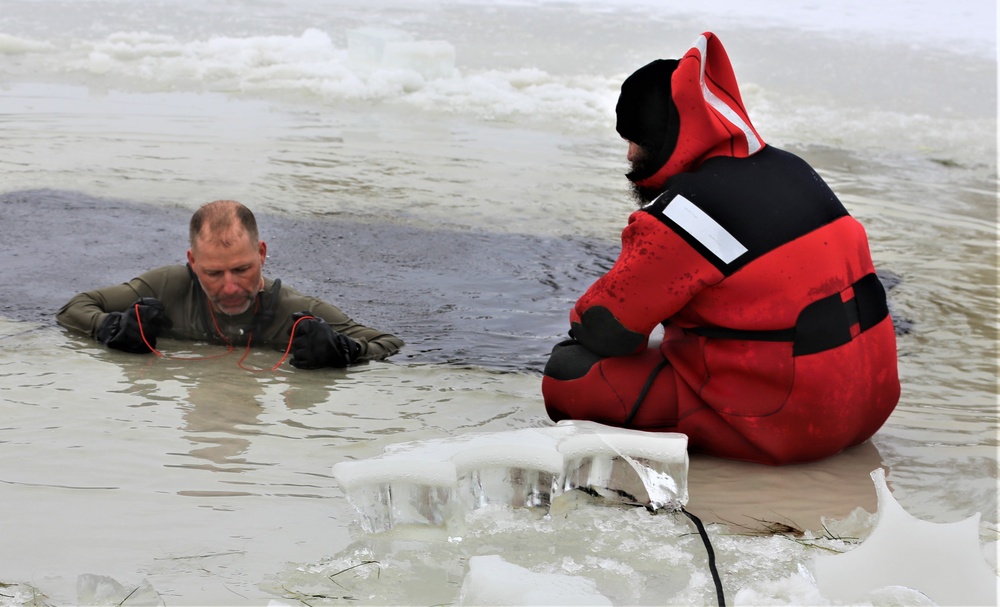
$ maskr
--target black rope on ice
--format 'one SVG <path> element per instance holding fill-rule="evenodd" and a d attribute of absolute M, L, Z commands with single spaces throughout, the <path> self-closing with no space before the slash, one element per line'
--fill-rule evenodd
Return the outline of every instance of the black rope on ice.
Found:
<path fill-rule="evenodd" d="M 708 564 L 715 584 L 719 607 L 725 607 L 725 601 L 722 583 L 716 565 L 715 558 L 715 554 L 709 538 L 702 522 L 699 518 L 688 511 L 682 506 L 681 511 L 694 522 L 706 548 L 708 559 Z"/>

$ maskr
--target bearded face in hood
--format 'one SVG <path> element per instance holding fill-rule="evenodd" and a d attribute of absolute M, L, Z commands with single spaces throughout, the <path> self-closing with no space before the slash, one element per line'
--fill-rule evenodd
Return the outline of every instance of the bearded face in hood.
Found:
<path fill-rule="evenodd" d="M 616 130 L 622 138 L 639 146 L 640 152 L 631 159 L 631 171 L 625 176 L 632 182 L 634 195 L 641 204 L 651 201 L 659 192 L 659 188 L 642 187 L 639 183 L 653 176 L 667 161 L 676 146 L 680 122 L 678 113 L 671 96 L 671 78 L 678 64 L 676 60 L 660 60 L 652 62 L 641 68 L 624 81 L 616 108 L 617 119 Z"/>
<path fill-rule="evenodd" d="M 664 190 L 670 177 L 679 173 L 696 169 L 706 159 L 716 156 L 748 157 L 765 146 L 751 124 L 743 103 L 728 56 L 720 41 L 712 33 L 704 33 L 680 60 L 656 60 L 642 67 L 624 81 L 616 108 L 616 129 L 623 138 L 639 146 L 642 152 L 633 156 L 631 170 L 626 176 L 633 184 L 634 193 L 640 201 L 647 202 Z"/>
<path fill-rule="evenodd" d="M 631 170 L 625 175 L 630 181 L 632 198 L 639 208 L 643 207 L 654 200 L 662 192 L 662 188 L 640 186 L 632 177 L 636 175 L 653 175 L 662 164 L 657 158 L 657 151 L 652 145 L 641 145 L 630 142 L 629 166 Z"/>

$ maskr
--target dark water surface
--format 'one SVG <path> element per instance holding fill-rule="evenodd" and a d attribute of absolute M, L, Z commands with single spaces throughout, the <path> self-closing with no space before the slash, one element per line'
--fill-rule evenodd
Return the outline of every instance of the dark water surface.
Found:
<path fill-rule="evenodd" d="M 540 371 L 550 349 L 568 330 L 568 310 L 588 285 L 614 262 L 618 245 L 591 240 L 469 231 L 433 231 L 389 222 L 367 223 L 356 220 L 322 217 L 307 219 L 257 213 L 259 228 L 269 252 L 264 272 L 305 294 L 318 296 L 338 306 L 359 322 L 397 334 L 408 344 L 394 360 L 427 363 L 449 363 L 513 371 Z M 150 268 L 184 262 L 191 210 L 97 198 L 71 191 L 31 190 L 0 194 L 0 265 L 5 285 L 0 296 L 0 316 L 52 325 L 57 308 L 78 292 L 127 281 Z"/>

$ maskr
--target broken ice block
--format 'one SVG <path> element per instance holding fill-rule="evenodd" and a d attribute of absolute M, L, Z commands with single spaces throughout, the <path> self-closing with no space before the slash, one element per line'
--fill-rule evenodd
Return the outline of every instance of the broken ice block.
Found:
<path fill-rule="evenodd" d="M 525 429 L 501 433 L 465 435 L 465 440 L 454 444 L 462 446 L 450 457 L 458 475 L 459 493 L 466 507 L 471 510 L 490 504 L 500 504 L 518 507 L 539 507 L 547 509 L 556 490 L 563 468 L 563 459 L 553 445 L 550 437 L 544 429 Z"/>
<path fill-rule="evenodd" d="M 565 421 L 554 426 L 489 433 L 471 433 L 456 437 L 397 444 L 386 447 L 382 455 L 367 460 L 339 462 L 332 471 L 361 517 L 362 527 L 368 532 L 381 532 L 401 524 L 447 525 L 451 518 L 490 504 L 524 508 L 540 508 L 547 512 L 556 496 L 577 488 L 616 501 L 645 505 L 655 509 L 678 509 L 687 502 L 687 437 L 681 434 L 645 432 L 615 428 L 591 422 Z"/>
<path fill-rule="evenodd" d="M 526 429 L 511 432 L 471 434 L 452 438 L 396 444 L 387 447 L 382 456 L 354 462 L 340 462 L 333 467 L 335 476 L 362 517 L 362 527 L 369 532 L 381 532 L 400 524 L 444 525 L 452 516 L 459 516 L 465 511 L 496 503 L 518 506 L 547 508 L 562 471 L 563 459 L 544 430 Z"/>
<path fill-rule="evenodd" d="M 425 79 L 446 78 L 454 73 L 456 54 L 454 46 L 444 41 L 417 41 L 406 31 L 384 28 L 361 28 L 347 31 L 349 61 L 353 66 L 372 71 L 379 69 L 402 69 L 414 71 Z"/>
<path fill-rule="evenodd" d="M 349 61 L 358 66 L 373 68 L 381 67 L 386 45 L 397 42 L 408 42 L 413 40 L 412 36 L 404 31 L 385 28 L 362 28 L 347 31 Z"/>
<path fill-rule="evenodd" d="M 374 459 L 355 462 L 343 462 L 334 466 L 334 472 L 355 508 L 362 514 L 362 526 L 369 533 L 385 531 L 397 525 L 442 525 L 452 516 L 454 490 L 457 480 L 454 466 L 449 463 L 427 458 Z"/>
<path fill-rule="evenodd" d="M 688 465 L 686 436 L 682 434 L 641 432 L 613 427 L 590 427 L 591 431 L 578 433 L 563 439 L 557 446 L 565 461 L 564 491 L 580 488 L 614 501 L 646 505 L 653 509 L 679 510 L 688 501 L 687 478 Z"/>

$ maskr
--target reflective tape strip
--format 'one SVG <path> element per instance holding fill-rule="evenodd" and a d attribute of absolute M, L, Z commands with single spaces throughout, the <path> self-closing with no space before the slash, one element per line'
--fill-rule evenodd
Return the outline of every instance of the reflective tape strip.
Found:
<path fill-rule="evenodd" d="M 707 39 L 703 34 L 696 42 L 696 47 L 701 54 L 700 71 L 699 77 L 701 90 L 706 101 L 712 108 L 735 127 L 743 132 L 747 144 L 749 156 L 755 153 L 763 147 L 761 142 L 748 123 L 729 105 L 713 93 L 706 84 L 705 75 L 708 60 L 707 55 Z"/>
<path fill-rule="evenodd" d="M 720 259 L 724 263 L 730 263 L 747 251 L 746 247 L 724 228 L 689 200 L 679 194 L 666 206 L 662 212 L 664 216 L 671 220 Z"/>

